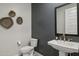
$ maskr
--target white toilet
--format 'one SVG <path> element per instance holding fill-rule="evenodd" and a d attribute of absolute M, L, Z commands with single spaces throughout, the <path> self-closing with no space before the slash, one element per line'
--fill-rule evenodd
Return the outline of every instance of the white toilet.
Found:
<path fill-rule="evenodd" d="M 38 40 L 33 38 L 32 38 L 30 42 L 30 45 L 29 46 L 25 46 L 21 48 L 20 47 L 19 53 L 20 55 L 27 56 L 33 56 L 35 46 L 36 48 L 37 46 L 37 44 Z"/>

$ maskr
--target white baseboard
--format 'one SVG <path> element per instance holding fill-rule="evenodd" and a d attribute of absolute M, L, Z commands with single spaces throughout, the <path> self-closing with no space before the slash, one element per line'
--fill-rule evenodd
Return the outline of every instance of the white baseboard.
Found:
<path fill-rule="evenodd" d="M 33 56 L 44 56 L 38 52 L 35 51 Z M 12 55 L 15 56 L 19 56 L 19 54 L 14 54 L 16 55 Z M 27 56 L 29 55 L 24 55 Z"/>

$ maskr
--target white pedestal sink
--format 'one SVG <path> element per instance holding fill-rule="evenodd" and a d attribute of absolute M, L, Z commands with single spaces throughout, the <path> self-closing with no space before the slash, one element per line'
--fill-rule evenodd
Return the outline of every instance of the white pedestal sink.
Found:
<path fill-rule="evenodd" d="M 74 52 L 78 53 L 79 51 L 79 43 L 75 42 L 71 42 L 60 40 L 50 40 L 52 41 L 48 41 L 48 45 L 49 45 L 58 50 L 59 50 L 59 56 L 67 56 L 68 53 L 74 53 Z"/>

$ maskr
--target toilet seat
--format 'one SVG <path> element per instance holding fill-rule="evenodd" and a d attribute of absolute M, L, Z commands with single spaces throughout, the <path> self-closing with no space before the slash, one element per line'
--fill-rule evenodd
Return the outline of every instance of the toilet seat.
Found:
<path fill-rule="evenodd" d="M 24 54 L 29 52 L 35 48 L 31 46 L 25 46 L 23 47 L 22 47 L 20 51 L 22 51 L 20 52 Z"/>

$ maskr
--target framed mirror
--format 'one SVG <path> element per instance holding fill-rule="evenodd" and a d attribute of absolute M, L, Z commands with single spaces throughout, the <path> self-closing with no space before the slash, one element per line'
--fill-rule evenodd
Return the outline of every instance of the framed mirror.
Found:
<path fill-rule="evenodd" d="M 55 10 L 55 33 L 56 37 L 58 35 L 66 34 L 64 35 L 73 36 L 79 36 L 79 23 L 77 22 L 79 22 L 78 18 L 79 20 L 78 14 L 79 16 L 79 10 L 78 12 L 79 6 L 79 4 L 75 3 L 68 3 L 70 4 L 66 4 L 56 7 Z"/>

